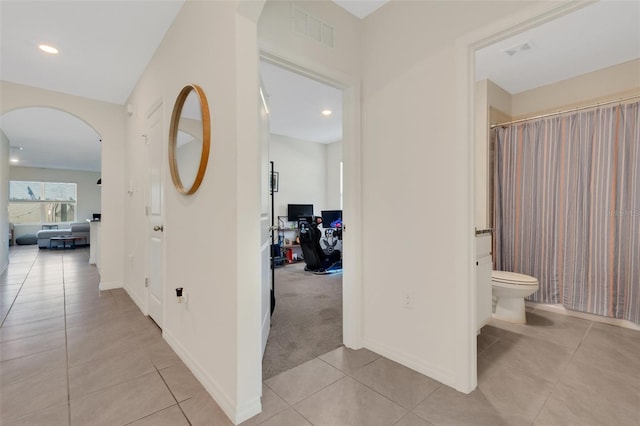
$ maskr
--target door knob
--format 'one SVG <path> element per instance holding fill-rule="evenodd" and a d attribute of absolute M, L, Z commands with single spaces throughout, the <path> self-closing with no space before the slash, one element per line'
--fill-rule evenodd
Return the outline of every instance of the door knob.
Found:
<path fill-rule="evenodd" d="M 153 227 L 154 232 L 155 231 L 158 231 L 163 232 L 163 225 L 159 225 L 158 227 L 157 225 Z"/>

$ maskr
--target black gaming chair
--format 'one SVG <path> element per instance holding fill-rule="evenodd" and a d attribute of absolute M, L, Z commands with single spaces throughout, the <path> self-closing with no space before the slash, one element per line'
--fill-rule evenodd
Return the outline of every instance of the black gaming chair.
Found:
<path fill-rule="evenodd" d="M 321 274 L 335 272 L 341 269 L 341 254 L 339 250 L 327 251 L 323 251 L 320 245 L 321 234 L 316 223 L 307 219 L 299 219 L 298 226 L 300 243 L 306 265 L 304 270 Z"/>

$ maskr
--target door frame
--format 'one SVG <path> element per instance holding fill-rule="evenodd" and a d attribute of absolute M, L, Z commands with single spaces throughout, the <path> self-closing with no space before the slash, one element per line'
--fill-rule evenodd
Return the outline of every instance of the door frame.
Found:
<path fill-rule="evenodd" d="M 342 90 L 343 98 L 343 161 L 344 165 L 343 186 L 343 217 L 348 243 L 343 246 L 343 342 L 346 347 L 353 349 L 363 348 L 362 317 L 362 249 L 362 224 L 361 137 L 361 127 L 360 80 L 300 57 L 289 58 L 281 53 L 260 48 L 259 58 L 280 67 Z"/>
<path fill-rule="evenodd" d="M 455 183 L 458 189 L 467 194 L 464 205 L 458 206 L 459 222 L 464 225 L 453 231 L 452 235 L 457 246 L 467 248 L 459 253 L 469 267 L 456 272 L 457 293 L 460 301 L 458 308 L 467 314 L 458 316 L 455 337 L 458 347 L 463 349 L 454 355 L 458 366 L 456 377 L 456 389 L 467 394 L 477 387 L 476 316 L 476 283 L 475 270 L 472 266 L 476 257 L 474 229 L 475 223 L 475 97 L 475 51 L 527 30 L 558 18 L 586 6 L 592 1 L 535 5 L 522 11 L 509 15 L 504 18 L 465 35 L 455 41 L 456 77 L 457 83 L 454 95 L 457 107 L 455 141 L 465 158 L 460 168 L 459 178 Z"/>

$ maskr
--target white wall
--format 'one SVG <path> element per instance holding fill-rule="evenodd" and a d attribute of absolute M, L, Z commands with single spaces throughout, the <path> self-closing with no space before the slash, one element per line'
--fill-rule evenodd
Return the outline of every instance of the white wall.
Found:
<path fill-rule="evenodd" d="M 87 219 L 91 219 L 93 213 L 101 213 L 101 188 L 96 183 L 101 174 L 97 172 L 76 171 L 56 169 L 10 166 L 9 180 L 24 181 L 54 182 L 77 183 L 77 189 L 76 218 L 75 222 L 83 222 Z"/>
<path fill-rule="evenodd" d="M 181 195 L 174 187 L 167 168 L 163 169 L 165 246 L 164 337 L 232 420 L 238 423 L 260 411 L 261 380 L 260 279 L 260 153 L 257 116 L 258 70 L 256 21 L 262 6 L 261 2 L 216 2 L 186 1 L 129 98 L 133 111 L 126 124 L 126 178 L 136 190 L 125 202 L 128 220 L 126 236 L 127 251 L 126 288 L 145 313 L 147 295 L 144 280 L 148 259 L 146 249 L 147 229 L 144 207 L 147 202 L 148 160 L 143 134 L 147 111 L 160 100 L 164 113 L 165 153 L 171 112 L 177 95 L 185 84 L 199 84 L 207 96 L 211 117 L 211 148 L 207 171 L 199 190 L 192 196 Z M 176 304 L 175 287 L 183 287 L 189 296 L 188 303 Z"/>
<path fill-rule="evenodd" d="M 460 80 L 458 40 L 483 26 L 499 20 L 527 6 L 526 2 L 414 2 L 392 1 L 365 19 L 362 40 L 363 91 L 362 96 L 363 178 L 363 332 L 366 346 L 459 390 L 469 392 L 475 385 L 473 364 L 468 361 L 475 358 L 475 336 L 471 326 L 474 322 L 470 296 L 473 277 L 473 187 L 473 166 L 468 165 L 472 151 L 457 135 L 457 112 L 469 107 L 455 104 L 458 88 L 469 83 Z M 420 238 L 406 238 L 406 232 L 379 232 L 382 222 L 401 227 L 419 223 L 428 229 L 427 244 Z M 402 306 L 407 295 L 413 305 L 408 309 Z M 390 251 L 380 249 L 389 246 L 402 248 Z"/>
<path fill-rule="evenodd" d="M 276 134 L 271 134 L 269 159 L 274 162 L 274 171 L 279 172 L 279 189 L 274 198 L 274 210 L 275 216 L 287 216 L 287 204 L 314 204 L 314 215 L 320 215 L 320 211 L 326 207 L 327 181 L 326 177 L 327 159 L 327 146 L 323 144 L 299 140 Z"/>
<path fill-rule="evenodd" d="M 608 100 L 614 100 L 622 97 L 640 93 L 640 58 L 573 78 L 513 95 L 511 114 L 514 119 L 586 105 Z"/>
<path fill-rule="evenodd" d="M 0 274 L 4 271 L 8 265 L 8 192 L 9 170 L 9 140 L 0 128 Z"/>
<path fill-rule="evenodd" d="M 12 83 L 0 80 L 0 91 L 2 95 L 1 114 L 14 109 L 33 106 L 45 106 L 60 109 L 78 117 L 95 129 L 102 139 L 101 166 L 103 184 L 101 188 L 102 226 L 100 285 L 102 289 L 121 287 L 123 283 L 124 219 L 124 174 L 122 173 L 124 128 L 123 118 L 125 114 L 123 106 Z"/>
<path fill-rule="evenodd" d="M 341 209 L 340 198 L 341 187 L 340 186 L 340 164 L 343 160 L 343 142 L 334 142 L 326 146 L 327 153 L 326 174 L 326 192 L 327 190 L 325 210 L 337 210 Z"/>

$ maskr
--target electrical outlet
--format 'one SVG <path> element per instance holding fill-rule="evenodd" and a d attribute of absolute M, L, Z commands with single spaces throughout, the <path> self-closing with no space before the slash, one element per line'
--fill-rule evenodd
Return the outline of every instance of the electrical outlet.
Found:
<path fill-rule="evenodd" d="M 413 298 L 411 294 L 410 293 L 406 293 L 403 295 L 402 302 L 402 307 L 406 309 L 412 309 L 413 307 Z"/>

